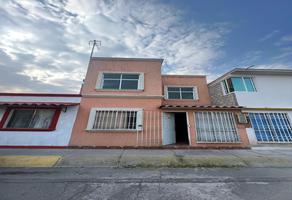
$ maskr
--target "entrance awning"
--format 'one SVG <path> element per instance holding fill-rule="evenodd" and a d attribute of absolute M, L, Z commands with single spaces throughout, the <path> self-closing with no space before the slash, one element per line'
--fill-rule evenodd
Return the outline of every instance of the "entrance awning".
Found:
<path fill-rule="evenodd" d="M 1 105 L 4 106 L 58 106 L 62 107 L 63 106 L 74 106 L 79 105 L 79 103 L 71 102 L 0 102 L 0 107 Z"/>
<path fill-rule="evenodd" d="M 178 110 L 240 110 L 244 108 L 245 107 L 239 106 L 227 106 L 209 105 L 200 105 L 202 106 L 196 105 L 164 105 L 160 106 L 161 109 Z"/>

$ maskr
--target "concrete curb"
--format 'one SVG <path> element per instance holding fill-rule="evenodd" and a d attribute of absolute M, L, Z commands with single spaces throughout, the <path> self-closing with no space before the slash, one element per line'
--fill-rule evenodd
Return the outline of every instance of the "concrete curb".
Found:
<path fill-rule="evenodd" d="M 56 166 L 57 167 L 118 167 L 118 159 L 120 159 L 116 156 L 76 156 L 74 157 L 62 157 L 60 161 Z"/>
<path fill-rule="evenodd" d="M 137 168 L 183 168 L 206 167 L 210 168 L 215 167 L 233 168 L 236 167 L 292 167 L 292 159 L 283 158 L 279 157 L 251 157 L 253 156 L 246 157 L 224 156 L 182 156 L 184 157 L 173 156 L 123 156 L 119 159 L 118 157 L 100 156 L 89 156 L 87 157 L 79 157 L 69 158 L 63 157 L 59 163 L 54 167 L 102 167 Z"/>
<path fill-rule="evenodd" d="M 1 157 L 14 157 L 14 161 L 9 164 L 7 160 L 0 159 L 0 167 L 23 167 L 21 166 L 30 167 L 85 167 L 100 167 L 123 168 L 148 168 L 163 168 L 161 167 L 172 168 L 219 167 L 274 167 L 285 168 L 292 167 L 292 152 L 289 150 L 110 150 L 106 149 L 100 150 L 28 150 L 15 150 L 8 149 L 0 151 L 3 156 Z M 55 160 L 48 165 L 48 158 L 51 156 L 55 156 Z M 22 157 L 26 155 L 26 159 Z"/>

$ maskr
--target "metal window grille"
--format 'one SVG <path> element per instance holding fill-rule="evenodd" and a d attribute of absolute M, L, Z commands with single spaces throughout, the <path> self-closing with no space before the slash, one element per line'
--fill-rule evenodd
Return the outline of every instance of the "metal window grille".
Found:
<path fill-rule="evenodd" d="M 287 114 L 288 113 L 249 113 L 250 121 L 251 119 L 252 126 L 254 129 L 256 137 L 259 142 L 264 142 L 281 143 L 292 142 L 292 128 L 291 123 Z"/>
<path fill-rule="evenodd" d="M 229 143 L 238 142 L 240 141 L 239 137 L 237 133 L 235 120 L 233 114 L 228 112 L 195 112 L 195 121 L 197 133 L 197 141 L 199 142 L 210 143 Z"/>
<path fill-rule="evenodd" d="M 97 110 L 95 114 L 93 125 L 92 129 L 97 130 L 136 130 L 137 128 L 137 111 L 129 111 L 109 110 Z"/>

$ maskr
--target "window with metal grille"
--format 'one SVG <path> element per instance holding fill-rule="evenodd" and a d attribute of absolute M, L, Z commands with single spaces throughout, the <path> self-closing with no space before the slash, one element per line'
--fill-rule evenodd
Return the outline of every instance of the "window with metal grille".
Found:
<path fill-rule="evenodd" d="M 141 110 L 116 110 L 112 109 L 108 110 L 104 109 L 92 109 L 89 120 L 88 127 L 89 130 L 141 130 L 142 124 L 142 117 Z"/>
<path fill-rule="evenodd" d="M 251 119 L 252 126 L 254 129 L 256 137 L 259 142 L 275 142 L 279 143 L 284 142 L 292 142 L 292 128 L 291 123 L 287 114 L 288 113 L 249 113 L 250 121 Z"/>
<path fill-rule="evenodd" d="M 237 135 L 236 125 L 233 114 L 229 112 L 195 112 L 195 121 L 197 133 L 197 141 L 200 142 L 218 143 L 235 142 L 239 142 L 240 140 L 238 134 Z"/>

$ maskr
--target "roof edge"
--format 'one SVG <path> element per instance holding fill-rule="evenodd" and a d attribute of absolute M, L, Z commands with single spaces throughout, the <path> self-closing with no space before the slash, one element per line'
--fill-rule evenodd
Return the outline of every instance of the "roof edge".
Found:
<path fill-rule="evenodd" d="M 144 61 L 155 62 L 159 62 L 161 63 L 165 60 L 161 58 L 134 58 L 118 57 L 91 57 L 91 60 L 108 60 L 123 61 Z"/>
<path fill-rule="evenodd" d="M 235 68 L 225 73 L 214 80 L 207 84 L 208 86 L 213 84 L 221 80 L 227 76 L 231 74 L 238 69 L 240 68 Z"/>
<path fill-rule="evenodd" d="M 166 77 L 168 76 L 173 77 L 206 77 L 206 75 L 183 75 L 169 74 L 164 74 L 160 75 Z"/>
<path fill-rule="evenodd" d="M 210 85 L 211 85 L 223 79 L 229 75 L 230 75 L 237 72 L 242 73 L 246 72 L 263 73 L 263 75 L 267 75 L 269 74 L 264 74 L 264 72 L 269 73 L 271 74 L 269 75 L 282 75 L 286 73 L 291 73 L 292 73 L 292 69 L 286 69 L 280 68 L 274 69 L 256 68 L 255 69 L 251 68 L 250 69 L 244 68 L 235 68 L 231 70 L 218 77 L 218 78 L 214 80 L 207 84 Z M 292 74 L 288 74 L 290 75 Z"/>
<path fill-rule="evenodd" d="M 0 93 L 0 96 L 33 96 L 50 97 L 81 97 L 81 94 L 74 94 L 58 93 Z"/>
<path fill-rule="evenodd" d="M 245 107 L 241 106 L 228 106 L 210 105 L 161 105 L 160 108 L 163 109 L 176 109 L 195 110 L 202 110 L 206 109 L 211 110 L 241 110 Z"/>

